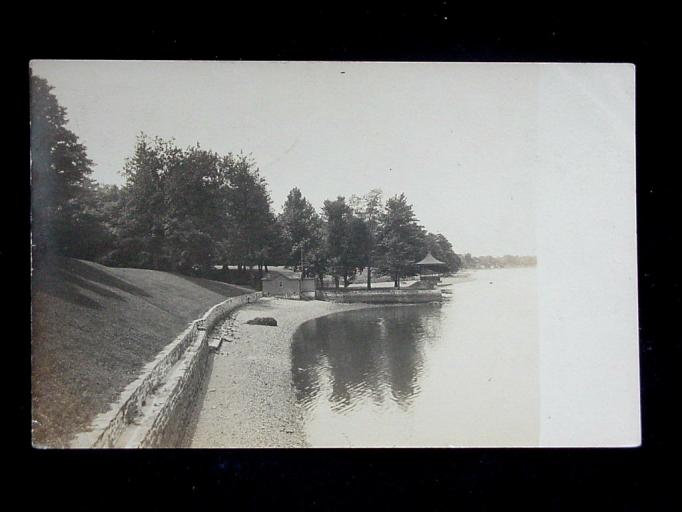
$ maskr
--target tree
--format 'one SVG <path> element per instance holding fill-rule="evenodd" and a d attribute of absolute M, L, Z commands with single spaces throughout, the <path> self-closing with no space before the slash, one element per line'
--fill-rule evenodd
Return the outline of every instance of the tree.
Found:
<path fill-rule="evenodd" d="M 221 165 L 224 172 L 223 191 L 228 219 L 226 236 L 229 259 L 243 269 L 258 264 L 260 269 L 268 260 L 276 242 L 277 235 L 274 231 L 275 217 L 271 210 L 271 201 L 265 179 L 260 176 L 259 171 L 250 157 L 243 155 L 234 156 L 230 154 L 223 158 Z"/>
<path fill-rule="evenodd" d="M 95 183 L 90 178 L 92 171 L 92 162 L 87 156 L 85 146 L 80 143 L 77 136 L 65 126 L 68 122 L 66 109 L 60 105 L 47 81 L 30 73 L 30 114 L 32 210 L 32 242 L 34 246 L 34 256 L 56 253 L 72 257 L 93 258 L 98 250 L 97 241 L 107 235 L 95 212 Z"/>
<path fill-rule="evenodd" d="M 198 144 L 185 150 L 176 149 L 169 153 L 170 159 L 167 165 L 167 170 L 163 177 L 163 196 L 164 212 L 163 231 L 164 237 L 163 258 L 169 268 L 186 273 L 199 269 L 205 272 L 217 258 L 217 242 L 225 233 L 226 219 L 219 192 L 220 182 L 219 156 L 213 152 L 202 150 Z"/>
<path fill-rule="evenodd" d="M 339 278 L 343 277 L 344 287 L 348 286 L 358 270 L 364 267 L 368 241 L 368 233 L 365 223 L 359 218 L 354 216 L 351 207 L 345 203 L 345 197 L 338 197 L 335 201 L 325 200 L 323 209 L 326 228 L 326 251 L 329 263 L 337 289 L 339 285 Z"/>
<path fill-rule="evenodd" d="M 356 272 L 361 270 L 366 267 L 370 273 L 370 261 L 371 255 L 370 251 L 371 237 L 370 231 L 366 222 L 362 219 L 352 215 L 350 222 L 350 235 L 348 251 L 347 268 L 351 272 L 344 275 L 344 285 L 348 287 L 348 277 L 354 277 Z M 367 285 L 371 288 L 371 279 Z M 368 280 L 370 279 L 368 273 Z"/>
<path fill-rule="evenodd" d="M 163 258 L 166 239 L 166 230 L 173 227 L 168 223 L 166 192 L 167 176 L 178 171 L 173 168 L 179 164 L 181 152 L 172 141 L 167 141 L 157 137 L 151 141 L 145 134 L 139 134 L 132 158 L 127 159 L 122 172 L 126 180 L 124 189 L 126 200 L 124 213 L 125 217 L 122 241 L 122 253 L 135 257 L 128 263 L 138 266 L 156 269 L 169 269 L 170 261 Z"/>
<path fill-rule="evenodd" d="M 377 247 L 380 273 L 393 276 L 395 288 L 400 288 L 400 278 L 414 273 L 416 269 L 414 264 L 422 251 L 425 244 L 425 234 L 423 229 L 418 223 L 411 206 L 407 202 L 406 197 L 402 194 L 388 199 L 380 220 L 380 225 L 378 231 Z"/>
<path fill-rule="evenodd" d="M 439 233 L 437 234 L 427 233 L 425 238 L 426 248 L 424 255 L 429 252 L 437 259 L 447 264 L 448 270 L 452 273 L 456 273 L 462 265 L 461 259 L 459 257 L 454 251 L 451 244 L 445 236 Z"/>
<path fill-rule="evenodd" d="M 269 210 L 264 218 L 263 224 L 256 236 L 257 248 L 254 252 L 254 256 L 257 262 L 260 274 L 262 275 L 263 271 L 267 272 L 268 265 L 275 264 L 284 260 L 283 249 L 283 239 L 280 226 L 273 212 Z"/>
<path fill-rule="evenodd" d="M 319 279 L 320 286 L 324 286 L 324 276 L 330 271 L 330 265 L 325 241 L 324 224 L 321 220 L 316 226 L 316 232 L 312 234 L 312 239 L 320 242 L 311 246 L 305 253 L 306 271 L 306 276 L 315 276 Z"/>
<path fill-rule="evenodd" d="M 346 205 L 343 197 L 338 197 L 336 201 L 325 200 L 323 208 L 323 216 L 326 228 L 325 246 L 327 257 L 336 288 L 339 288 L 339 276 L 344 273 L 344 261 L 350 235 L 350 225 L 349 220 L 350 212 L 350 208 Z"/>
<path fill-rule="evenodd" d="M 265 248 L 266 255 L 263 260 L 263 264 L 267 273 L 267 265 L 272 264 L 282 265 L 285 264 L 289 255 L 289 250 L 287 246 L 287 241 L 285 240 L 284 229 L 280 220 L 274 213 L 271 213 L 272 221 L 268 229 L 267 238 L 268 242 Z"/>
<path fill-rule="evenodd" d="M 350 203 L 355 215 L 364 221 L 367 235 L 365 247 L 365 254 L 364 263 L 367 273 L 367 289 L 371 289 L 371 279 L 374 262 L 381 213 L 383 208 L 382 199 L 382 191 L 379 189 L 373 189 L 369 192 L 361 197 L 355 195 L 350 197 Z"/>
<path fill-rule="evenodd" d="M 283 235 L 287 257 L 287 263 L 295 268 L 300 265 L 304 266 L 306 259 L 322 246 L 322 239 L 321 220 L 310 203 L 304 198 L 298 188 L 293 188 L 289 193 L 279 216 L 279 221 L 282 227 Z"/>
<path fill-rule="evenodd" d="M 80 258 L 95 261 L 101 261 L 116 245 L 115 221 L 118 216 L 118 210 L 119 192 L 117 187 L 112 185 L 100 185 L 92 180 L 80 193 L 80 206 L 73 218 L 72 228 L 79 236 L 71 236 L 72 242 L 70 252 Z"/>
<path fill-rule="evenodd" d="M 236 263 L 241 271 L 258 263 L 259 269 L 281 251 L 282 237 L 276 224 L 266 183 L 250 156 L 229 154 L 223 157 L 213 152 L 202 149 L 198 144 L 183 150 L 177 147 L 173 140 L 152 139 L 140 134 L 133 155 L 126 162 L 123 172 L 127 182 L 121 193 L 121 220 L 119 228 L 118 248 L 108 259 L 134 265 L 185 272 L 207 272 L 214 263 Z"/>

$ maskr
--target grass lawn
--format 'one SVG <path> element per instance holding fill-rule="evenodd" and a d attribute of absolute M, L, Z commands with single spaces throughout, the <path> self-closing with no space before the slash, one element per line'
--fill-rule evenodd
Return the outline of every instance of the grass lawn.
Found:
<path fill-rule="evenodd" d="M 232 296 L 248 293 L 249 289 L 219 282 L 150 270 L 108 267 L 80 260 L 61 258 L 34 270 L 32 284 L 32 384 L 33 442 L 35 446 L 66 446 L 74 435 L 84 430 L 96 415 L 107 410 L 127 384 L 136 379 L 145 364 L 187 327 L 188 323 L 199 317 L 212 306 Z"/>

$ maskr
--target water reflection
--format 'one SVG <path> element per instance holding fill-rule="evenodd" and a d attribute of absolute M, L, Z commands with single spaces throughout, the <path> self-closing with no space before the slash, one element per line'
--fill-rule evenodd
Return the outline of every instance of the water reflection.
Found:
<path fill-rule="evenodd" d="M 454 289 L 450 299 L 438 305 L 384 307 L 345 312 L 307 322 L 295 335 L 292 346 L 292 374 L 295 393 L 302 410 L 307 443 L 317 447 L 467 446 L 472 447 L 537 446 L 539 438 L 539 352 L 536 279 L 535 269 L 480 270 L 470 279 L 451 283 Z"/>
<path fill-rule="evenodd" d="M 377 308 L 339 313 L 309 321 L 301 326 L 295 334 L 292 346 L 292 371 L 297 400 L 306 408 L 310 408 L 320 401 L 328 400 L 330 408 L 336 412 L 347 412 L 360 403 L 370 403 L 380 407 L 388 399 L 402 408 L 408 408 L 419 392 L 419 379 L 423 369 L 423 345 L 439 339 L 437 331 L 440 325 L 441 306 L 437 305 L 409 306 Z"/>

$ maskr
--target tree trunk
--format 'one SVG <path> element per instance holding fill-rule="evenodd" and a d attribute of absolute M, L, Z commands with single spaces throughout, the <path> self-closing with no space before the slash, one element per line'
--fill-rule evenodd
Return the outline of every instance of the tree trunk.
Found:
<path fill-rule="evenodd" d="M 349 284 L 348 279 L 348 274 L 346 273 L 344 273 L 344 288 L 347 288 Z"/>
<path fill-rule="evenodd" d="M 400 281 L 399 272 L 396 272 L 395 274 L 394 283 L 394 287 L 396 288 L 400 288 Z"/>
<path fill-rule="evenodd" d="M 367 266 L 367 289 L 371 289 L 371 267 L 369 266 Z"/>

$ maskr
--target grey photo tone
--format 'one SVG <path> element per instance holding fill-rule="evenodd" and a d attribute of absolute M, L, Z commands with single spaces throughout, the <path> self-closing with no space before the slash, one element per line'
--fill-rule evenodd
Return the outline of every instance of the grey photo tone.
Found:
<path fill-rule="evenodd" d="M 56 61 L 39 60 L 30 65 L 32 225 L 32 437 L 35 447 L 189 447 L 472 447 L 629 446 L 639 444 L 639 386 L 637 367 L 634 201 L 634 69 L 628 65 L 445 63 Z M 596 289 L 592 283 L 605 267 L 614 277 Z M 602 382 L 600 390 L 587 393 L 584 384 Z M 601 328 L 594 338 L 586 332 L 598 323 Z"/>

